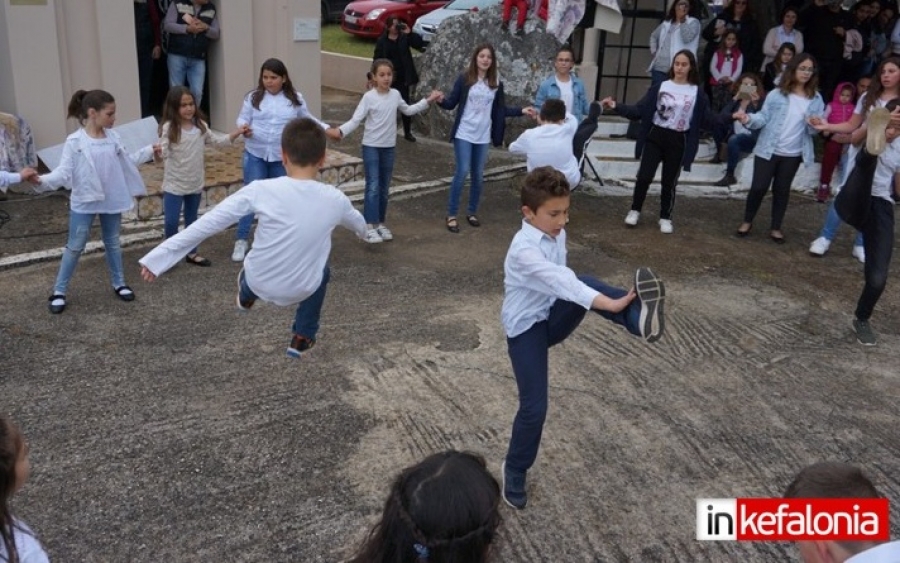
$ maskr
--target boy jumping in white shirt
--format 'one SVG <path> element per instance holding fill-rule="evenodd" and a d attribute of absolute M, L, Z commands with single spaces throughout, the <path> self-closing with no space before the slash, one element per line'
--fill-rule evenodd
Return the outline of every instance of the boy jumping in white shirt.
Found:
<path fill-rule="evenodd" d="M 291 121 L 284 129 L 282 136 L 282 160 L 288 176 L 254 181 L 227 198 L 182 232 L 166 240 L 140 260 L 143 278 L 149 283 L 180 261 L 203 240 L 225 229 L 247 214 L 254 214 L 259 218 L 255 243 L 246 257 L 238 277 L 237 305 L 242 310 L 249 310 L 258 298 L 282 306 L 297 304 L 288 356 L 298 358 L 315 345 L 321 311 L 329 278 L 328 259 L 331 247 L 331 233 L 339 224 L 364 239 L 366 232 L 365 220 L 342 191 L 314 180 L 325 159 L 326 139 L 324 131 L 314 120 L 302 118 Z"/>

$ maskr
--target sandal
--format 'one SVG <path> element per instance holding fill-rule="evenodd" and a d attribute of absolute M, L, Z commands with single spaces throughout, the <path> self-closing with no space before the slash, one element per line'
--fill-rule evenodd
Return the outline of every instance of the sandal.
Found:
<path fill-rule="evenodd" d="M 459 233 L 460 231 L 457 219 L 454 217 L 447 217 L 446 222 L 446 229 L 452 233 Z"/>
<path fill-rule="evenodd" d="M 185 261 L 190 264 L 202 267 L 207 267 L 211 266 L 211 261 L 205 257 L 201 257 L 196 254 L 186 256 Z"/>
<path fill-rule="evenodd" d="M 467 215 L 467 220 L 469 224 L 473 227 L 480 227 L 481 225 L 476 215 Z"/>
<path fill-rule="evenodd" d="M 51 314 L 60 314 L 65 310 L 66 306 L 66 296 L 61 294 L 52 294 L 48 299 L 48 308 Z"/>
<path fill-rule="evenodd" d="M 119 298 L 123 301 L 128 302 L 134 301 L 135 295 L 132 289 L 128 285 L 124 285 L 114 289 L 114 291 Z"/>

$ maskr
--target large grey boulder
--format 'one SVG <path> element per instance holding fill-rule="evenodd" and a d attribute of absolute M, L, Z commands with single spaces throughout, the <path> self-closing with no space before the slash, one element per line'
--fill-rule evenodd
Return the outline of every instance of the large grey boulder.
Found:
<path fill-rule="evenodd" d="M 499 73 L 504 85 L 507 106 L 531 107 L 540 82 L 553 72 L 553 60 L 560 43 L 545 31 L 545 22 L 533 16 L 529 17 L 524 27 L 525 33 L 520 37 L 501 30 L 500 6 L 449 18 L 443 22 L 424 55 L 419 57 L 420 79 L 416 92 L 417 98 L 427 95 L 433 89 L 438 89 L 449 95 L 459 74 L 465 70 L 476 46 L 484 42 L 491 42 L 496 50 Z M 430 137 L 448 140 L 456 112 L 433 107 L 427 113 L 416 117 L 416 128 Z M 525 129 L 535 125 L 533 120 L 524 117 L 507 120 L 505 143 L 509 144 Z M 515 28 L 514 17 L 511 27 Z"/>

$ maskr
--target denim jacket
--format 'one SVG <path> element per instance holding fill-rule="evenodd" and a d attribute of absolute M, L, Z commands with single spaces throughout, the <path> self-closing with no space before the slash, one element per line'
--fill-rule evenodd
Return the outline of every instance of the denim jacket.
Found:
<path fill-rule="evenodd" d="M 68 136 L 64 145 L 60 163 L 53 171 L 41 177 L 42 184 L 54 189 L 65 186 L 72 190 L 71 201 L 85 203 L 105 200 L 104 190 L 89 153 L 87 133 L 81 128 Z M 152 147 L 149 145 L 129 155 L 122 143 L 119 134 L 110 129 L 105 129 L 107 137 L 115 142 L 117 155 L 122 168 L 129 192 L 133 196 L 147 195 L 145 185 L 136 165 L 148 161 L 153 157 Z"/>
<path fill-rule="evenodd" d="M 770 92 L 766 97 L 763 106 L 759 112 L 748 115 L 749 120 L 746 126 L 750 129 L 761 129 L 754 151 L 754 155 L 767 160 L 771 159 L 782 131 L 789 107 L 789 98 L 777 89 Z M 813 136 L 817 134 L 816 130 L 807 124 L 807 132 L 810 134 L 803 137 L 802 160 L 805 166 L 813 165 L 815 161 L 813 142 Z M 824 112 L 824 102 L 820 95 L 816 93 L 807 110 L 805 117 L 822 116 Z"/>
<path fill-rule="evenodd" d="M 575 117 L 579 123 L 584 116 L 588 114 L 590 108 L 583 82 L 575 74 L 570 74 L 570 79 L 572 83 L 573 105 L 571 112 Z M 556 81 L 555 75 L 553 75 L 543 81 L 540 85 L 535 98 L 535 108 L 539 111 L 546 99 L 557 99 L 561 98 L 561 93 Z"/>

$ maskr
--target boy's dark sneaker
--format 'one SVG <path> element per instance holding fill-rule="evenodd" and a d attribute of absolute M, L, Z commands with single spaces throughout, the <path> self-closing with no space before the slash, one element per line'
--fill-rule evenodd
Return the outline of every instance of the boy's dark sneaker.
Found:
<path fill-rule="evenodd" d="M 286 352 L 289 357 L 299 359 L 308 351 L 313 348 L 316 342 L 314 339 L 310 339 L 304 336 L 295 334 L 293 335 L 291 343 Z"/>
<path fill-rule="evenodd" d="M 511 470 L 506 468 L 504 460 L 501 467 L 502 479 L 502 495 L 505 502 L 514 509 L 521 510 L 525 508 L 527 503 L 527 496 L 525 490 L 526 478 L 526 474 Z"/>
<path fill-rule="evenodd" d="M 254 299 L 245 300 L 241 298 L 241 281 L 244 274 L 243 267 L 239 272 L 237 279 L 237 288 L 236 303 L 239 310 L 245 311 L 249 311 L 253 306 L 256 300 Z"/>
<path fill-rule="evenodd" d="M 641 304 L 639 327 L 641 335 L 649 342 L 654 342 L 660 338 L 664 331 L 664 313 L 663 309 L 665 296 L 664 284 L 649 268 L 641 267 L 635 273 L 635 280 L 634 284 L 638 298 Z"/>
<path fill-rule="evenodd" d="M 867 320 L 854 319 L 853 326 L 859 343 L 865 346 L 875 346 L 877 343 L 877 337 Z"/>

